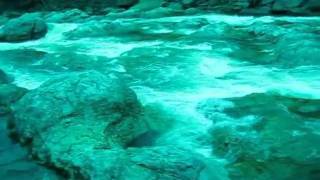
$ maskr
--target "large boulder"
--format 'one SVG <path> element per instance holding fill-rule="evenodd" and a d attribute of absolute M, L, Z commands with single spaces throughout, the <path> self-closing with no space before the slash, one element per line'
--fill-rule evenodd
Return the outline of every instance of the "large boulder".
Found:
<path fill-rule="evenodd" d="M 49 136 L 54 136 L 49 141 L 55 143 L 67 133 L 61 129 L 68 129 L 68 136 L 73 143 L 79 142 L 90 144 L 91 147 L 96 146 L 102 142 L 111 143 L 109 146 L 113 146 L 116 144 L 122 146 L 129 142 L 133 137 L 145 132 L 138 132 L 145 129 L 146 124 L 137 118 L 141 110 L 141 106 L 136 97 L 135 93 L 124 85 L 120 80 L 114 77 L 107 77 L 97 72 L 93 71 L 89 72 L 75 74 L 50 80 L 46 82 L 39 88 L 28 93 L 14 106 L 15 116 L 16 132 L 21 137 L 21 141 L 25 142 L 29 140 L 33 140 L 32 144 L 40 143 L 37 138 L 38 131 Z M 121 127 L 125 130 L 121 132 Z M 79 137 L 88 137 L 83 139 Z M 91 132 L 94 128 L 96 130 Z"/>
<path fill-rule="evenodd" d="M 0 41 L 9 42 L 19 42 L 38 39 L 41 38 L 45 36 L 48 30 L 47 24 L 41 19 L 39 18 L 34 18 L 34 16 L 25 15 L 8 21 L 0 30 Z"/>
<path fill-rule="evenodd" d="M 197 179 L 205 168 L 205 164 L 198 155 L 191 153 L 183 149 L 171 147 L 158 147 L 152 144 L 153 139 L 160 134 L 156 131 L 161 125 L 155 125 L 156 118 L 147 118 L 144 109 L 140 104 L 134 92 L 123 84 L 120 79 L 112 75 L 106 76 L 95 71 L 75 73 L 49 80 L 36 89 L 29 92 L 13 106 L 13 117 L 10 121 L 11 134 L 28 147 L 33 157 L 41 163 L 60 170 L 71 178 L 78 179 L 159 179 Z"/>

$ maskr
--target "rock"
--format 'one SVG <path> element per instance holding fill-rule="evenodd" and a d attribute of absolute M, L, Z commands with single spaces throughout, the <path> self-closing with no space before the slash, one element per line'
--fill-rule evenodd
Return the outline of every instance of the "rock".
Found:
<path fill-rule="evenodd" d="M 306 3 L 306 8 L 314 12 L 320 12 L 320 1 L 316 0 L 309 0 L 307 4 Z"/>
<path fill-rule="evenodd" d="M 11 82 L 11 80 L 9 76 L 2 70 L 0 68 L 0 84 L 6 84 Z"/>
<path fill-rule="evenodd" d="M 28 90 L 24 89 L 25 88 L 18 87 L 14 85 L 8 84 L 0 84 L 0 115 L 3 115 L 8 113 L 12 110 L 10 110 L 10 105 L 20 99 Z"/>
<path fill-rule="evenodd" d="M 58 11 L 70 9 L 79 9 L 86 12 L 90 14 L 105 14 L 105 9 L 108 8 L 114 8 L 118 7 L 125 8 L 129 8 L 139 2 L 137 1 L 139 0 L 108 0 L 110 1 L 102 0 L 94 0 L 96 1 L 88 0 L 77 0 L 73 1 L 65 0 L 47 0 L 45 4 L 47 9 Z"/>
<path fill-rule="evenodd" d="M 74 71 L 95 70 L 101 72 L 109 72 L 116 69 L 109 58 L 97 56 L 90 56 L 83 54 L 78 54 L 70 51 L 65 53 L 61 52 L 57 53 L 47 54 L 43 57 L 37 62 L 37 66 L 33 66 L 39 69 L 50 70 L 58 72 L 69 71 Z"/>
<path fill-rule="evenodd" d="M 113 7 L 119 7 L 128 8 L 138 3 L 140 1 L 138 0 L 93 0 L 95 1 L 89 0 L 49 0 L 44 1 L 38 0 L 15 0 L 8 2 L 4 2 L 2 6 L 0 6 L 0 10 L 3 9 L 8 10 L 6 9 L 15 10 L 36 10 L 57 11 L 61 11 L 71 9 L 79 9 L 87 12 L 91 14 L 98 14 L 103 13 L 103 10 L 108 7 L 108 8 Z"/>
<path fill-rule="evenodd" d="M 60 11 L 56 11 L 49 13 L 45 18 L 47 23 L 48 22 L 60 23 L 77 22 L 82 21 L 89 17 L 90 16 L 86 13 L 78 9 L 71 9 L 73 10 Z"/>
<path fill-rule="evenodd" d="M 22 143 L 29 147 L 31 155 L 42 164 L 58 169 L 74 179 L 137 179 L 141 180 L 154 179 L 197 179 L 206 166 L 200 155 L 194 154 L 184 149 L 172 147 L 158 147 L 153 145 L 152 139 L 159 134 L 156 130 L 161 126 L 153 112 L 151 118 L 146 116 L 148 114 L 140 104 L 134 92 L 123 84 L 121 80 L 111 75 L 106 76 L 94 71 L 75 73 L 49 80 L 36 89 L 29 92 L 13 106 L 13 117 L 10 123 L 11 132 Z"/>
<path fill-rule="evenodd" d="M 41 60 L 46 54 L 46 52 L 34 50 L 35 49 L 30 49 L 24 48 L 26 49 L 17 49 L 0 51 L 0 57 L 1 55 L 0 63 L 5 64 L 12 66 L 14 66 L 14 68 L 19 68 L 17 67 L 24 68 L 31 68 Z"/>
<path fill-rule="evenodd" d="M 320 15 L 319 5 L 319 1 L 315 0 L 292 0 L 289 2 L 285 0 L 209 0 L 135 0 L 111 0 L 107 1 L 103 0 L 97 0 L 93 1 L 89 0 L 76 0 L 72 1 L 68 0 L 48 0 L 44 1 L 38 0 L 30 0 L 24 1 L 20 0 L 16 0 L 2 3 L 2 9 L 26 10 L 30 9 L 47 10 L 53 11 L 54 10 L 59 11 L 69 9 L 80 9 L 90 14 L 105 14 L 105 8 L 110 8 L 119 7 L 127 9 L 133 7 L 133 6 L 143 11 L 147 9 L 163 7 L 169 7 L 176 10 L 194 8 L 219 12 L 235 14 L 235 13 L 260 15 L 273 14 L 285 14 L 314 15 Z"/>
<path fill-rule="evenodd" d="M 207 1 L 201 0 L 164 0 L 163 6 L 168 7 L 172 7 L 173 3 L 175 7 L 179 7 L 176 5 L 179 4 L 185 9 L 192 8 L 196 8 L 206 10 L 212 10 L 224 13 L 236 14 L 251 14 L 255 15 L 272 14 L 298 14 L 303 15 L 318 14 L 320 13 L 319 8 L 319 2 L 316 0 L 293 0 L 289 1 L 283 0 L 231 0 L 227 1 L 211 0 Z"/>
<path fill-rule="evenodd" d="M 156 9 L 160 7 L 161 7 L 161 5 L 163 1 L 164 0 L 139 0 L 139 3 L 138 3 L 132 8 L 137 9 L 144 11 L 147 10 Z"/>
<path fill-rule="evenodd" d="M 30 138 L 35 138 L 34 143 L 39 143 L 35 137 L 38 131 L 51 134 L 52 133 L 44 131 L 51 126 L 60 127 L 70 128 L 69 133 L 80 130 L 84 133 L 75 133 L 73 138 L 84 136 L 92 136 L 92 140 L 87 140 L 95 146 L 99 141 L 108 137 L 110 141 L 114 137 L 114 143 L 123 146 L 130 141 L 132 137 L 139 135 L 140 125 L 143 130 L 144 123 L 136 119 L 141 110 L 141 106 L 138 101 L 134 92 L 122 84 L 121 81 L 113 77 L 106 77 L 98 72 L 89 72 L 70 75 L 56 79 L 50 80 L 42 85 L 41 87 L 28 93 L 14 106 L 16 122 L 18 122 L 17 133 L 21 136 L 21 140 L 25 141 Z M 51 141 L 55 141 L 61 135 L 65 133 L 59 131 Z M 131 131 L 125 131 L 115 132 L 127 127 L 132 127 Z M 92 129 L 97 128 L 96 132 L 89 133 Z"/>
<path fill-rule="evenodd" d="M 297 176 L 311 179 L 319 176 L 313 173 L 319 169 L 318 162 L 320 158 L 320 154 L 313 154 L 320 150 L 320 146 L 316 142 L 320 140 L 320 135 L 315 132 L 319 126 L 320 110 L 320 100 L 314 99 L 306 99 L 286 97 L 274 94 L 251 94 L 243 97 L 223 99 L 225 100 L 213 99 L 205 102 L 199 106 L 200 111 L 208 118 L 212 119 L 214 123 L 211 131 L 213 140 L 214 154 L 229 159 L 231 163 L 227 166 L 230 173 L 230 177 L 238 179 L 255 177 L 259 176 L 262 179 L 268 179 L 271 177 L 276 177 L 276 179 L 291 179 Z"/>
<path fill-rule="evenodd" d="M 11 9 L 28 9 L 41 3 L 39 0 L 14 0 L 10 1 L 6 1 L 0 3 L 3 3 L 1 4 L 0 5 L 2 5 L 1 8 L 4 7 L 2 8 Z"/>
<path fill-rule="evenodd" d="M 122 179 L 124 180 L 129 179 L 145 180 L 154 179 L 164 179 L 168 180 L 183 179 L 188 180 L 199 179 L 199 177 L 205 169 L 205 164 L 200 157 L 192 153 L 188 153 L 188 151 L 169 146 L 169 147 L 138 148 L 131 148 L 127 150 L 115 149 L 107 150 L 93 150 L 91 156 L 82 153 L 77 159 L 83 168 L 81 167 L 81 173 L 86 174 L 82 179 Z"/>
<path fill-rule="evenodd" d="M 28 90 L 24 88 L 18 87 L 14 85 L 10 84 L 3 84 L 1 85 L 0 86 L 0 103 L 1 105 L 8 104 L 8 105 L 15 102 L 23 96 Z"/>
<path fill-rule="evenodd" d="M 42 167 L 34 162 L 28 158 L 28 154 L 27 150 L 11 140 L 7 133 L 7 126 L 6 121 L 4 121 L 6 117 L 0 112 L 0 145 L 1 143 L 0 152 L 0 175 L 1 179 L 5 180 L 22 179 L 31 179 L 36 180 L 36 179 L 59 180 L 63 180 L 52 171 L 49 170 L 44 167 Z"/>
<path fill-rule="evenodd" d="M 118 7 L 127 8 L 128 8 L 134 5 L 140 1 L 138 0 L 116 0 L 116 4 Z"/>
<path fill-rule="evenodd" d="M 304 66 L 318 66 L 320 63 L 318 60 L 320 56 L 320 45 L 313 40 L 317 38 L 318 37 L 314 37 L 306 36 L 302 35 L 302 36 L 297 35 L 294 37 L 288 37 L 284 36 L 278 41 L 275 52 L 276 58 L 275 62 L 278 62 L 283 67 L 289 68 L 293 67 Z"/>
<path fill-rule="evenodd" d="M 241 26 L 232 26 L 223 30 L 224 36 L 230 38 L 230 42 L 235 42 L 238 46 L 228 55 L 234 58 L 244 61 L 248 61 L 255 64 L 265 65 L 282 68 L 289 68 L 305 66 L 315 66 L 319 65 L 319 60 L 320 47 L 316 40 L 320 37 L 314 27 L 320 25 L 318 21 L 313 21 L 306 22 L 298 26 L 297 23 L 278 19 L 272 22 L 263 22 L 259 21 Z M 233 36 L 242 40 L 240 41 L 234 40 Z M 207 35 L 211 34 L 213 31 L 212 29 Z M 220 25 L 220 29 L 222 29 L 222 25 Z"/>
<path fill-rule="evenodd" d="M 18 18 L 10 20 L 4 25 L 0 31 L 0 41 L 9 42 L 19 42 L 38 39 L 43 37 L 47 34 L 48 28 L 46 24 L 43 20 L 39 18 L 35 18 L 32 16 L 25 15 Z"/>
<path fill-rule="evenodd" d="M 276 12 L 282 12 L 291 11 L 295 8 L 297 8 L 302 4 L 304 0 L 293 0 L 289 2 L 285 0 L 277 0 L 273 3 L 272 8 L 272 10 Z"/>

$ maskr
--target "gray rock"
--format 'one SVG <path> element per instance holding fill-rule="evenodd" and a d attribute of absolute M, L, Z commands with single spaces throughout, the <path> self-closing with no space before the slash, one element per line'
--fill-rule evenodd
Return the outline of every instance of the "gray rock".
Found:
<path fill-rule="evenodd" d="M 11 42 L 19 42 L 24 41 L 33 40 L 41 38 L 45 36 L 48 30 L 48 28 L 45 22 L 39 18 L 35 18 L 32 16 L 25 15 L 18 18 L 10 20 L 6 23 L 0 31 L 0 41 Z"/>

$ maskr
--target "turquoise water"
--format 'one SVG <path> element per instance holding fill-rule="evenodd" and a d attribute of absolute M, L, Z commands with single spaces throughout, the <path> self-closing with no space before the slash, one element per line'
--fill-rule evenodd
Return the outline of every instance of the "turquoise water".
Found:
<path fill-rule="evenodd" d="M 0 43 L 0 65 L 3 70 L 15 78 L 14 84 L 32 90 L 37 88 L 47 80 L 72 73 L 93 70 L 106 74 L 112 73 L 120 77 L 137 95 L 139 101 L 145 106 L 152 105 L 170 119 L 169 124 L 173 124 L 158 140 L 155 146 L 180 147 L 197 154 L 210 163 L 198 179 L 320 179 L 320 147 L 319 143 L 320 111 L 320 53 L 319 34 L 320 17 L 271 17 L 231 16 L 212 14 L 207 15 L 154 18 L 127 18 L 99 17 L 67 23 L 49 22 L 49 31 L 45 38 L 19 43 Z"/>

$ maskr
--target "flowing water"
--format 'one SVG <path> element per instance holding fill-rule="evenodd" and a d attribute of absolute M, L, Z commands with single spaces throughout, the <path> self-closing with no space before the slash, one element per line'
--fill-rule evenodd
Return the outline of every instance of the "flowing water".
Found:
<path fill-rule="evenodd" d="M 36 88 L 49 78 L 72 72 L 87 70 L 95 70 L 105 73 L 114 73 L 122 77 L 137 94 L 139 99 L 144 105 L 155 104 L 176 117 L 179 125 L 168 133 L 165 137 L 165 143 L 191 148 L 205 156 L 214 158 L 223 165 L 228 161 L 234 161 L 226 156 L 220 156 L 212 152 L 217 145 L 206 139 L 209 131 L 216 126 L 223 124 L 228 127 L 229 121 L 220 121 L 207 115 L 206 108 L 202 108 L 202 104 L 213 98 L 217 104 L 213 109 L 225 106 L 225 99 L 237 99 L 255 93 L 267 95 L 272 94 L 285 97 L 315 100 L 320 98 L 320 17 L 273 17 L 229 16 L 213 14 L 206 15 L 153 18 L 119 18 L 114 21 L 107 16 L 103 18 L 89 19 L 81 22 L 63 23 L 49 23 L 49 33 L 42 39 L 21 43 L 0 43 L 0 66 L 9 74 L 15 77 L 15 84 L 30 89 Z M 314 128 L 320 127 L 319 120 L 310 122 Z M 252 122 L 247 120 L 242 122 L 249 126 Z M 316 160 L 320 153 L 315 150 Z M 269 101 L 268 96 L 260 101 Z M 233 117 L 237 123 L 240 117 Z M 251 131 L 247 131 L 245 135 L 250 136 Z M 251 108 L 248 104 L 247 109 Z"/>

